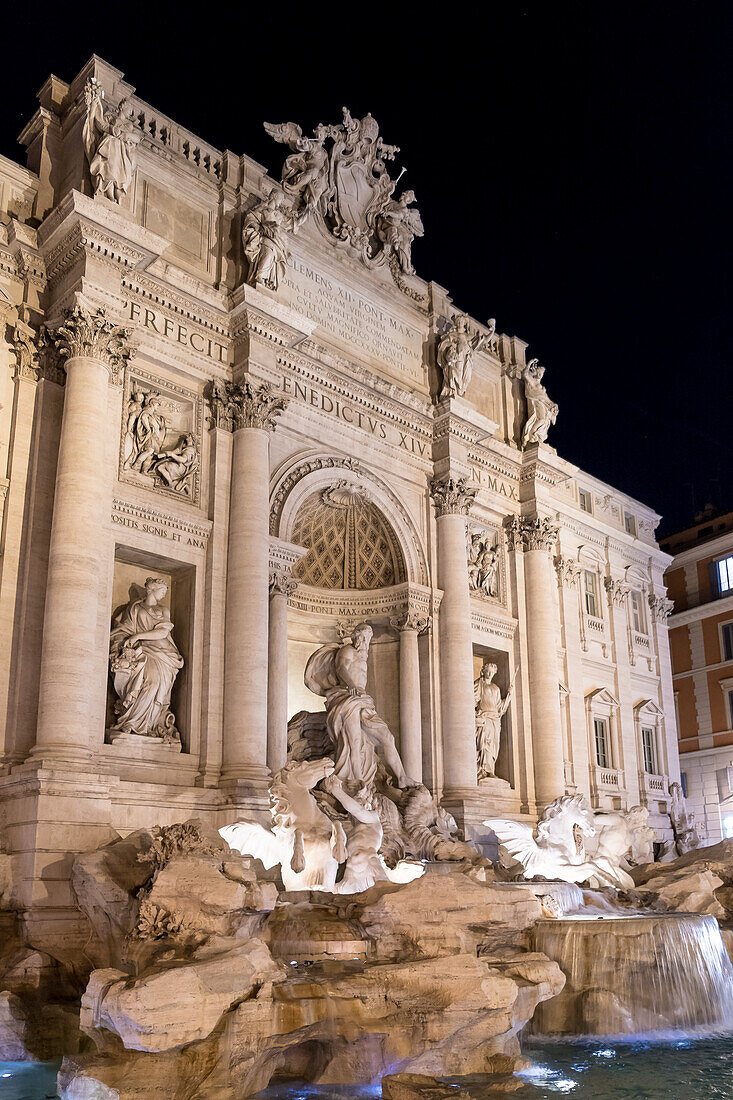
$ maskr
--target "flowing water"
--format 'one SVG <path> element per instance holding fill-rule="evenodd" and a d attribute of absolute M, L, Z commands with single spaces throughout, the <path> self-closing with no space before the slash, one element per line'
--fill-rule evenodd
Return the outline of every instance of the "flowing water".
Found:
<path fill-rule="evenodd" d="M 582 915 L 538 922 L 533 929 L 534 947 L 558 962 L 567 978 L 565 989 L 556 997 L 539 1005 L 530 1026 L 536 1035 L 615 1035 L 664 1031 L 682 1031 L 733 1025 L 733 971 L 715 917 L 697 914 L 659 914 L 597 917 L 590 919 Z"/>

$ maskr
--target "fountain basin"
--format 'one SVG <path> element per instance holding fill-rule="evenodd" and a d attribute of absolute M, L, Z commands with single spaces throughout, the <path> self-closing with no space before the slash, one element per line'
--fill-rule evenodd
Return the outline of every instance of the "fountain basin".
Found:
<path fill-rule="evenodd" d="M 581 914 L 556 920 L 539 920 L 533 930 L 533 948 L 557 961 L 567 978 L 565 987 L 559 995 L 539 1006 L 529 1027 L 534 1035 L 618 1035 L 729 1027 L 733 1019 L 733 967 L 727 955 L 716 919 L 708 915 L 675 913 L 647 915 L 635 914 L 587 918 Z"/>

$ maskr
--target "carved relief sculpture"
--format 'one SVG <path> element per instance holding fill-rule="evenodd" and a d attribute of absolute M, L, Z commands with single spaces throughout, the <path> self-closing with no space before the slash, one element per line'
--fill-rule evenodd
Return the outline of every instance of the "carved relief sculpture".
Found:
<path fill-rule="evenodd" d="M 473 354 L 489 343 L 495 332 L 495 322 L 492 318 L 487 322 L 489 330 L 486 334 L 471 333 L 468 319 L 465 315 L 455 314 L 452 319 L 450 327 L 440 338 L 437 351 L 437 362 L 443 373 L 443 383 L 440 398 L 464 396 L 471 378 Z"/>
<path fill-rule="evenodd" d="M 545 368 L 539 365 L 538 359 L 532 359 L 526 366 L 522 372 L 528 417 L 523 430 L 522 439 L 522 447 L 526 448 L 530 444 L 545 442 L 551 425 L 555 423 L 558 412 L 558 406 L 549 399 L 546 390 L 542 384 Z"/>
<path fill-rule="evenodd" d="M 424 233 L 419 213 L 413 206 L 415 199 L 413 191 L 406 191 L 397 199 L 392 198 L 396 184 L 387 171 L 386 162 L 394 159 L 400 148 L 383 143 L 376 120 L 369 113 L 361 119 L 354 119 L 347 108 L 342 109 L 342 123 L 334 125 L 318 124 L 312 138 L 306 138 L 296 123 L 264 124 L 267 133 L 277 141 L 288 145 L 292 151 L 283 164 L 281 179 L 283 189 L 295 201 L 294 224 L 295 229 L 313 215 L 332 237 L 349 245 L 357 251 L 363 262 L 369 266 L 387 261 L 394 279 L 403 291 L 413 297 L 422 297 L 405 285 L 402 276 L 414 274 L 411 255 L 412 241 Z"/>
<path fill-rule="evenodd" d="M 295 219 L 284 195 L 273 187 L 271 193 L 245 215 L 243 226 L 243 250 L 248 263 L 247 283 L 253 287 L 261 284 L 276 292 L 284 275 L 289 251 L 287 233 L 296 231 Z"/>
<path fill-rule="evenodd" d="M 136 148 L 142 136 L 132 120 L 127 99 L 122 99 L 117 107 L 105 114 L 103 102 L 104 92 L 99 82 L 91 77 L 85 88 L 86 117 L 83 129 L 83 142 L 93 184 L 95 197 L 101 195 L 118 204 L 130 187 L 135 166 Z"/>
<path fill-rule="evenodd" d="M 127 407 L 124 413 L 121 464 L 122 470 L 150 479 L 155 487 L 162 488 L 190 498 L 194 497 L 194 476 L 198 466 L 199 458 L 195 435 L 188 431 L 175 433 L 175 425 L 179 428 L 189 422 L 191 414 L 186 408 L 191 402 L 166 400 L 160 391 L 144 389 L 138 379 L 131 382 Z M 167 412 L 172 413 L 170 421 Z"/>
<path fill-rule="evenodd" d="M 492 541 L 493 537 L 477 533 L 468 534 L 467 546 L 468 560 L 469 586 L 473 591 L 494 598 L 498 598 L 498 574 L 500 561 L 498 546 Z"/>
<path fill-rule="evenodd" d="M 187 496 L 191 495 L 192 480 L 193 474 L 198 465 L 198 454 L 194 437 L 190 432 L 181 436 L 176 447 L 157 456 L 151 465 L 150 470 L 154 477 L 156 485 L 160 485 Z"/>
<path fill-rule="evenodd" d="M 502 698 L 499 686 L 493 683 L 493 679 L 497 672 L 497 666 L 493 663 L 485 663 L 482 668 L 479 676 L 474 683 L 474 694 L 476 718 L 477 766 L 478 779 L 495 778 L 495 767 L 500 747 L 501 727 L 501 720 L 510 705 L 514 692 L 515 674 L 505 697 Z"/>
<path fill-rule="evenodd" d="M 115 707 L 117 718 L 113 731 L 120 733 L 131 733 L 162 739 L 164 743 L 180 743 L 180 737 L 170 705 L 173 683 L 185 663 L 172 638 L 173 625 L 168 609 L 161 605 L 168 588 L 167 582 L 160 578 L 151 577 L 146 580 L 144 592 L 121 609 L 114 618 L 110 639 L 110 665 L 115 691 L 119 697 Z"/>

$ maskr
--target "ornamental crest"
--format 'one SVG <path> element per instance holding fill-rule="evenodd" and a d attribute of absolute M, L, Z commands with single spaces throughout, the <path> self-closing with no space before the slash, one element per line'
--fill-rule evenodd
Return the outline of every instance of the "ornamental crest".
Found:
<path fill-rule="evenodd" d="M 312 138 L 304 137 L 300 126 L 292 122 L 276 125 L 265 123 L 265 130 L 277 141 L 288 145 L 292 152 L 285 160 L 281 179 L 283 190 L 292 197 L 296 228 L 313 215 L 332 237 L 353 247 L 368 266 L 387 261 L 397 284 L 411 296 L 417 295 L 404 285 L 404 276 L 413 275 L 411 248 L 414 237 L 424 235 L 419 213 L 413 206 L 415 194 L 407 190 L 397 199 L 391 198 L 398 182 L 390 177 L 386 162 L 394 159 L 400 148 L 383 143 L 376 120 L 369 113 L 363 119 L 354 119 L 347 108 L 343 108 L 343 121 L 337 125 L 317 125 Z"/>

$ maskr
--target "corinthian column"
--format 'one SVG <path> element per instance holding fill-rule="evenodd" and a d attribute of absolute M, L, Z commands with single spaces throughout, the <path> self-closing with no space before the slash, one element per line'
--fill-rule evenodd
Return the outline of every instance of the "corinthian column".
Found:
<path fill-rule="evenodd" d="M 286 569 L 275 569 L 270 572 L 269 593 L 269 637 L 267 759 L 269 768 L 273 774 L 285 765 L 287 756 L 288 687 L 287 618 L 288 597 L 297 590 L 297 583 Z"/>
<path fill-rule="evenodd" d="M 409 778 L 422 782 L 422 736 L 421 691 L 418 640 L 419 634 L 429 626 L 429 618 L 419 616 L 415 611 L 409 611 L 404 615 L 390 620 L 393 629 L 398 630 L 400 639 L 399 662 L 400 738 L 400 754 L 405 771 Z"/>
<path fill-rule="evenodd" d="M 222 757 L 222 781 L 241 785 L 255 794 L 263 794 L 269 778 L 267 697 L 268 687 L 269 573 L 269 433 L 274 430 L 276 416 L 285 408 L 286 400 L 274 394 L 269 383 L 255 387 L 247 381 L 241 383 L 215 383 L 210 394 L 214 422 L 234 432 L 233 442 L 226 600 L 224 679 L 224 719 Z"/>
<path fill-rule="evenodd" d="M 102 309 L 92 312 L 75 305 L 52 337 L 65 361 L 66 383 L 55 489 L 44 618 L 37 733 L 33 758 L 86 761 L 96 745 L 103 744 L 107 674 L 107 647 L 99 645 L 100 600 L 107 597 L 108 544 L 107 529 L 111 507 L 114 472 L 113 449 L 108 446 L 108 384 L 132 353 L 128 342 L 129 330 L 111 323 Z"/>
<path fill-rule="evenodd" d="M 542 806 L 565 793 L 564 758 L 558 685 L 559 673 L 557 657 L 558 635 L 560 626 L 553 599 L 554 580 L 551 553 L 557 538 L 557 526 L 547 518 L 530 518 L 513 516 L 507 527 L 508 549 L 523 553 L 526 597 L 527 647 L 536 800 Z"/>
<path fill-rule="evenodd" d="M 445 795 L 448 800 L 474 797 L 477 791 L 477 780 L 471 620 L 466 542 L 466 518 L 478 490 L 467 487 L 466 479 L 451 479 L 433 481 L 431 487 L 437 518 L 438 582 L 444 593 L 439 614 L 440 673 Z"/>

